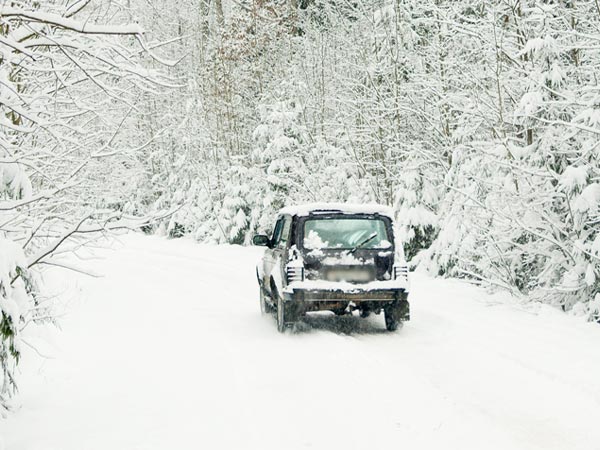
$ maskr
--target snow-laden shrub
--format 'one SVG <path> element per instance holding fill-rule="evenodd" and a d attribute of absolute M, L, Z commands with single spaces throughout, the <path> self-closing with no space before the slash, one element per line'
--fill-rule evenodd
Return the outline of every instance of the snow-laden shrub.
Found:
<path fill-rule="evenodd" d="M 24 253 L 20 246 L 6 238 L 0 237 L 0 371 L 0 406 L 5 405 L 8 396 L 16 390 L 16 384 L 14 373 L 22 349 L 21 332 L 32 312 L 35 305 L 34 288 L 30 275 L 27 269 L 27 261 Z"/>
<path fill-rule="evenodd" d="M 0 162 L 0 193 L 3 193 L 7 198 L 23 199 L 31 196 L 32 189 L 31 182 L 21 164 L 15 163 L 6 163 Z M 0 151 L 0 156 L 8 157 L 8 155 Z"/>
<path fill-rule="evenodd" d="M 406 171 L 400 181 L 400 186 L 396 193 L 396 219 L 400 238 L 403 244 L 406 257 L 409 261 L 417 255 L 419 251 L 429 248 L 436 236 L 438 229 L 438 218 L 435 212 L 435 205 L 439 202 L 437 188 L 421 173 L 414 171 Z"/>

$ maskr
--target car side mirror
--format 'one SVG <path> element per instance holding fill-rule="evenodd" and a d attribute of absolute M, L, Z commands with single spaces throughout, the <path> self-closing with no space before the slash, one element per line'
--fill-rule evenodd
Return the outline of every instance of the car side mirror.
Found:
<path fill-rule="evenodd" d="M 255 235 L 252 240 L 253 245 L 260 246 L 267 246 L 267 248 L 270 244 L 270 240 L 268 236 L 264 235 Z"/>

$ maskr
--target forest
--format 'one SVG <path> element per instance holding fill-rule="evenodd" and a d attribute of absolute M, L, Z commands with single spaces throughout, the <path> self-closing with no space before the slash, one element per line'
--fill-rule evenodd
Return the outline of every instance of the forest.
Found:
<path fill-rule="evenodd" d="M 0 406 L 16 388 L 14 374 L 21 350 L 29 344 L 19 337 L 24 327 L 53 323 L 52 299 L 44 289 L 43 273 L 49 266 L 78 271 L 66 257 L 117 229 L 134 228 L 175 238 L 187 236 L 204 243 L 249 245 L 254 234 L 270 232 L 277 210 L 291 204 L 320 201 L 376 203 L 393 206 L 407 258 L 413 268 L 446 277 L 457 277 L 509 292 L 528 301 L 549 304 L 590 321 L 600 321 L 600 6 L 597 0 L 223 0 L 0 0 Z"/>

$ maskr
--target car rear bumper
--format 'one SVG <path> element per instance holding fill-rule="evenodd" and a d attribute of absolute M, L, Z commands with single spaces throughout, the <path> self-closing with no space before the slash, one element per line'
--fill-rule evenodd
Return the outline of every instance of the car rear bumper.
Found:
<path fill-rule="evenodd" d="M 408 300 L 408 292 L 402 288 L 374 289 L 365 290 L 355 289 L 350 291 L 339 289 L 311 289 L 295 288 L 284 292 L 283 298 L 286 310 L 294 317 L 301 316 L 308 312 L 325 311 L 350 311 L 359 310 L 365 312 L 374 312 L 378 313 L 392 308 L 400 308 L 399 316 L 402 321 L 410 320 L 410 306 Z"/>
<path fill-rule="evenodd" d="M 374 312 L 378 313 L 392 308 L 401 308 L 401 320 L 410 320 L 410 307 L 408 301 L 408 285 L 405 280 L 376 281 L 364 284 L 353 284 L 345 282 L 329 282 L 318 280 L 292 282 L 283 289 L 282 296 L 286 309 L 290 312 L 291 316 L 296 317 L 308 312 L 323 311 L 347 311 L 360 310 L 364 312 Z"/>
<path fill-rule="evenodd" d="M 401 288 L 375 289 L 370 289 L 366 290 L 358 289 L 347 290 L 343 289 L 325 289 L 303 288 L 293 288 L 284 292 L 284 301 L 303 302 L 337 302 L 341 301 L 356 302 L 391 302 L 399 300 L 406 300 L 408 295 L 405 289 Z"/>
<path fill-rule="evenodd" d="M 374 281 L 362 284 L 343 282 L 331 282 L 320 280 L 310 280 L 290 282 L 283 290 L 284 300 L 297 301 L 383 301 L 406 300 L 408 293 L 408 280 L 402 279 L 400 280 Z"/>

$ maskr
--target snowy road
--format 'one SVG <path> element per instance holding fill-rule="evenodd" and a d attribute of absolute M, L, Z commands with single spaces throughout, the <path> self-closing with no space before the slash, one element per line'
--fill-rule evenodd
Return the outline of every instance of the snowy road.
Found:
<path fill-rule="evenodd" d="M 298 332 L 279 335 L 272 319 L 260 316 L 254 269 L 260 250 L 235 247 L 212 247 L 139 236 L 124 237 L 124 246 L 113 252 L 101 251 L 104 259 L 86 263 L 106 276 L 95 279 L 58 271 L 48 280 L 59 289 L 78 284 L 83 300 L 73 301 L 53 344 L 41 347 L 54 358 L 44 361 L 29 354 L 24 360 L 19 411 L 0 423 L 0 434 L 5 450 L 297 449 L 525 449 L 600 450 L 600 327 L 585 324 L 547 308 L 525 309 L 458 282 L 413 276 L 412 321 L 397 333 L 386 333 L 381 315 L 363 321 L 359 318 L 311 317 Z M 64 296 L 76 298 L 72 286 Z"/>

